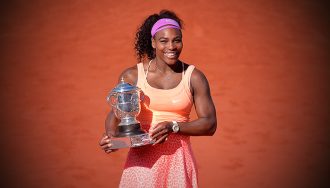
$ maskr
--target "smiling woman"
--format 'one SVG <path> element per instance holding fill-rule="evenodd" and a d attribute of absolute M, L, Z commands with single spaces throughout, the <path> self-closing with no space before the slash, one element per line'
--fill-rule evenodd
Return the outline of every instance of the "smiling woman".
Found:
<path fill-rule="evenodd" d="M 151 145 L 130 149 L 120 183 L 120 187 L 198 187 L 197 168 L 194 156 L 192 152 L 190 141 L 190 136 L 210 136 L 215 133 L 217 125 L 215 107 L 210 94 L 210 90 L 208 82 L 203 73 L 193 66 L 179 60 L 180 54 L 183 48 L 182 34 L 181 30 L 182 26 L 181 21 L 173 12 L 164 10 L 158 14 L 154 14 L 148 17 L 143 23 L 137 32 L 136 36 L 135 49 L 137 54 L 138 64 L 123 71 L 119 78 L 124 78 L 126 82 L 138 86 L 143 92 L 145 96 L 138 119 L 141 123 L 141 127 L 148 131 L 155 143 Z M 100 145 L 105 152 L 110 153 L 115 151 L 111 149 L 111 137 L 115 135 L 115 131 L 118 125 L 119 121 L 111 110 L 106 120 L 106 136 L 101 138 Z M 194 121 L 190 121 L 189 115 L 194 104 L 198 118 Z"/>

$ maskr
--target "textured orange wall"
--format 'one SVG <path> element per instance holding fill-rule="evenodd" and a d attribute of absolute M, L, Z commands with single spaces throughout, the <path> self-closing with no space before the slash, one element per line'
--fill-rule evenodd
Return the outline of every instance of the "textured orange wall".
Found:
<path fill-rule="evenodd" d="M 183 60 L 198 67 L 207 75 L 217 109 L 219 128 L 214 137 L 193 137 L 192 141 L 199 168 L 201 187 L 247 188 L 310 187 L 320 187 L 326 183 L 329 172 L 329 89 L 327 79 L 329 75 L 329 21 L 327 4 L 319 1 L 275 1 L 245 1 L 180 1 L 176 0 L 150 1 L 71 1 L 16 1 L 1 4 L 1 31 L 0 35 L 1 55 L 1 123 L 2 169 L 7 187 L 117 187 L 127 151 L 123 150 L 109 155 L 104 154 L 97 145 L 104 130 L 104 119 L 109 108 L 104 100 L 108 91 L 114 87 L 119 74 L 124 68 L 135 64 L 133 44 L 135 30 L 146 16 L 163 8 L 174 10 L 185 20 Z"/>

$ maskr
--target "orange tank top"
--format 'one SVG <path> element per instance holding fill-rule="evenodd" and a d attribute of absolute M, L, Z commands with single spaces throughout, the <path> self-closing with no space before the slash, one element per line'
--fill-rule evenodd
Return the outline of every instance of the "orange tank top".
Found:
<path fill-rule="evenodd" d="M 182 74 L 182 78 L 179 84 L 175 87 L 171 89 L 161 89 L 155 88 L 149 85 L 147 80 L 147 76 L 148 72 L 144 70 L 143 63 L 137 64 L 138 74 L 137 86 L 142 90 L 144 94 L 144 98 L 141 105 L 141 112 L 137 118 L 141 123 L 142 127 L 146 130 L 149 130 L 151 124 L 151 126 L 164 121 L 172 121 L 185 122 L 189 121 L 189 117 L 193 103 L 192 95 L 190 89 L 190 78 L 193 71 L 195 67 L 191 64 Z M 148 68 L 149 70 L 150 61 Z"/>

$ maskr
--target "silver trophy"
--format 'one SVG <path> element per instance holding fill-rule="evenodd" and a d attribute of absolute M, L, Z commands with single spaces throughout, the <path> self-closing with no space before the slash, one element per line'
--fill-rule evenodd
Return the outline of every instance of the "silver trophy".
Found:
<path fill-rule="evenodd" d="M 146 131 L 142 130 L 140 126 L 140 122 L 135 118 L 139 115 L 141 108 L 142 93 L 140 89 L 137 87 L 125 82 L 123 78 L 122 78 L 120 83 L 113 89 L 107 97 L 107 102 L 111 105 L 113 110 L 116 117 L 121 120 L 116 129 L 115 134 L 111 139 L 112 149 L 124 148 L 129 147 L 137 147 L 145 145 L 152 144 L 153 142 Z"/>

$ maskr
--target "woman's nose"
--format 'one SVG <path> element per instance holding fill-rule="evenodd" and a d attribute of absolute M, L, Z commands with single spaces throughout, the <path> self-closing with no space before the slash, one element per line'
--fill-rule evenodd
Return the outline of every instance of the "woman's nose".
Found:
<path fill-rule="evenodd" d="M 173 42 L 169 42 L 168 48 L 171 49 L 175 49 L 176 47 L 176 46 Z"/>

